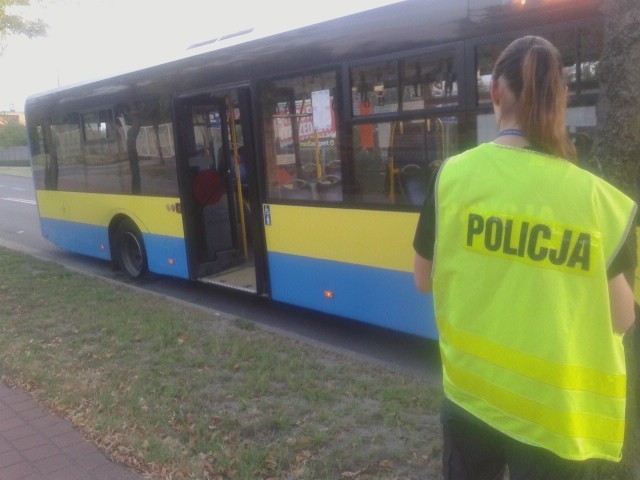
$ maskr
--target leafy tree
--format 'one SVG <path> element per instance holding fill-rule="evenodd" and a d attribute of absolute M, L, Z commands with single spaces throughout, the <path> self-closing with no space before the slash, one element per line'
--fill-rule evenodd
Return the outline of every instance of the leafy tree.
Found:
<path fill-rule="evenodd" d="M 603 10 L 606 15 L 604 45 L 599 68 L 601 91 L 597 113 L 598 133 L 595 146 L 595 156 L 598 160 L 603 177 L 637 201 L 640 173 L 640 0 L 603 0 Z M 623 461 L 615 467 L 611 466 L 597 478 L 633 480 L 640 479 L 640 395 L 639 367 L 640 355 L 640 321 L 625 337 L 628 371 L 628 402 L 627 431 Z M 636 235 L 633 231 L 630 239 L 632 250 L 636 252 Z M 634 272 L 628 272 L 627 278 L 634 279 Z"/>
<path fill-rule="evenodd" d="M 27 145 L 27 136 L 26 127 L 17 122 L 11 121 L 4 124 L 0 124 L 0 147 L 21 146 Z"/>
<path fill-rule="evenodd" d="M 11 7 L 20 6 L 28 6 L 32 0 L 0 0 L 0 52 L 1 54 L 7 35 L 25 35 L 30 38 L 46 35 L 46 24 L 40 19 L 33 21 L 25 19 L 18 15 L 10 13 Z"/>

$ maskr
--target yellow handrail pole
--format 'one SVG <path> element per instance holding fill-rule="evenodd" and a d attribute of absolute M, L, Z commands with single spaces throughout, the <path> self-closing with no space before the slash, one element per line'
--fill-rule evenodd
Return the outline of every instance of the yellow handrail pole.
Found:
<path fill-rule="evenodd" d="M 240 170 L 239 159 L 236 130 L 235 117 L 232 103 L 231 103 L 227 97 L 228 113 L 229 123 L 231 127 L 231 139 L 233 154 L 236 183 L 237 197 L 239 201 L 239 211 L 241 226 L 243 253 L 245 260 L 248 259 L 248 253 L 247 236 L 244 212 L 244 205 Z"/>

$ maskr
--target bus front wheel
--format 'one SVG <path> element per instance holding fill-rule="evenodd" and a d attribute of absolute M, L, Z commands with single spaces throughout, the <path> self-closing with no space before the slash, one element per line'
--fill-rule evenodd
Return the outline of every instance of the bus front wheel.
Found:
<path fill-rule="evenodd" d="M 132 220 L 127 219 L 120 223 L 116 232 L 116 247 L 117 259 L 120 269 L 132 278 L 136 279 L 141 277 L 147 270 L 147 259 L 143 239 L 140 231 Z"/>

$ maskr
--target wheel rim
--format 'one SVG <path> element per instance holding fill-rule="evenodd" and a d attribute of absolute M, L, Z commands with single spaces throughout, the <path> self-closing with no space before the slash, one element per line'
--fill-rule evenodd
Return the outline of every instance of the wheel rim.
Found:
<path fill-rule="evenodd" d="M 144 266 L 144 258 L 141 245 L 136 235 L 131 232 L 125 232 L 121 239 L 121 258 L 123 267 L 131 276 L 136 277 L 142 273 Z"/>

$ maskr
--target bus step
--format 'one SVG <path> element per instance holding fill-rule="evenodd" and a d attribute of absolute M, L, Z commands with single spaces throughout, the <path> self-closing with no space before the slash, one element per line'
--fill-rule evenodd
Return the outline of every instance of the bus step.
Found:
<path fill-rule="evenodd" d="M 246 265 L 221 272 L 217 274 L 199 278 L 199 281 L 204 283 L 224 286 L 232 289 L 244 291 L 252 293 L 257 293 L 256 278 L 255 269 L 253 265 Z"/>

